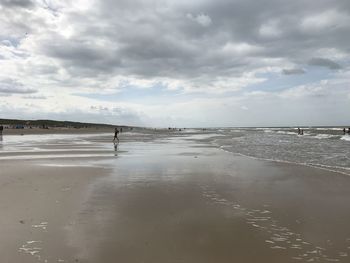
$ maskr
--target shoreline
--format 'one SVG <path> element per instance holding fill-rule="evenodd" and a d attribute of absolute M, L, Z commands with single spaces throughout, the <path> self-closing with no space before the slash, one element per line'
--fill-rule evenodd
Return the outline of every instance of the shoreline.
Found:
<path fill-rule="evenodd" d="M 340 175 L 350 176 L 350 168 L 341 167 L 337 166 L 330 166 L 318 164 L 306 163 L 301 163 L 284 160 L 269 159 L 256 157 L 242 154 L 242 153 L 233 152 L 217 147 L 221 150 L 231 154 L 236 155 L 255 160 L 270 162 L 273 162 L 277 164 L 281 163 L 283 164 L 287 164 L 298 165 L 326 171 Z M 346 171 L 349 170 L 349 173 L 341 171 L 344 170 Z M 329 168 L 340 169 L 338 170 L 333 170 Z"/>

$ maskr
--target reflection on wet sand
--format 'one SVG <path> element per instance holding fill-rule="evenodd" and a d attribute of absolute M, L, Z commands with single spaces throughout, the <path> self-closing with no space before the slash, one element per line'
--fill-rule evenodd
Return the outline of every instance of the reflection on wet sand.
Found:
<path fill-rule="evenodd" d="M 197 145 L 178 140 L 165 144 L 142 145 L 132 150 L 135 155 L 124 156 L 115 163 L 111 175 L 100 180 L 93 187 L 91 193 L 75 220 L 83 223 L 70 230 L 70 237 L 79 249 L 79 257 L 93 261 L 114 262 L 115 260 L 123 262 L 248 262 L 347 262 L 348 251 L 346 238 L 350 236 L 345 218 L 350 219 L 350 212 L 346 210 L 346 203 L 338 203 L 338 195 L 329 195 L 326 202 L 318 200 L 329 186 L 329 182 L 325 183 L 317 183 L 319 175 L 321 181 L 330 174 L 310 168 L 300 167 L 294 171 L 304 171 L 309 178 L 293 177 L 294 167 L 281 165 L 277 166 L 267 163 L 234 156 L 211 148 L 202 148 L 198 151 Z M 342 194 L 350 185 L 349 179 L 341 177 L 337 179 L 333 182 Z M 329 209 L 337 210 L 342 220 L 321 216 L 328 213 Z M 311 227 L 314 223 L 334 230 L 325 234 Z M 350 201 L 350 194 L 346 193 L 341 199 Z M 303 185 L 303 189 L 293 190 L 299 184 Z M 318 217 L 315 222 L 308 217 Z M 309 216 L 300 212 L 308 211 Z M 94 236 L 93 240 L 87 237 Z"/>
<path fill-rule="evenodd" d="M 119 142 L 113 142 L 114 146 L 115 156 L 118 156 L 118 150 Z"/>
<path fill-rule="evenodd" d="M 3 148 L 0 154 L 0 197 L 4 214 L 0 219 L 0 224 L 8 227 L 0 229 L 0 253 L 4 262 L 76 262 L 209 262 L 260 262 L 264 263 L 285 262 L 348 262 L 350 247 L 349 219 L 350 183 L 348 177 L 308 167 L 254 160 L 222 151 L 202 141 L 198 142 L 191 140 L 191 134 L 182 138 L 174 137 L 151 142 L 135 141 L 121 142 L 122 150 L 118 144 L 111 146 L 110 137 L 58 137 L 41 143 L 37 140 L 30 140 L 0 142 Z"/>

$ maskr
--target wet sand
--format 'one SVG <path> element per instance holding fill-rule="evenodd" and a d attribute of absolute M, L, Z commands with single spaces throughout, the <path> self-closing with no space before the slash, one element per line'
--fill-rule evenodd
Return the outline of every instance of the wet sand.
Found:
<path fill-rule="evenodd" d="M 29 151 L 24 157 L 19 144 L 12 147 L 12 156 L 23 156 L 16 159 L 1 159 L 9 149 L 5 144 L 0 150 L 0 208 L 2 212 L 0 234 L 0 253 L 2 262 L 214 262 L 348 262 L 350 249 L 350 177 L 309 167 L 255 160 L 225 152 L 201 141 L 195 141 L 188 137 L 165 137 L 161 140 L 146 139 L 140 135 L 134 141 L 126 135 L 115 152 L 108 137 L 98 138 L 94 137 L 76 141 L 71 147 L 89 152 L 90 156 L 74 155 L 67 145 L 68 138 L 35 146 L 42 151 L 41 157 L 33 159 Z M 70 154 L 70 158 L 56 157 L 58 149 L 61 155 Z"/>

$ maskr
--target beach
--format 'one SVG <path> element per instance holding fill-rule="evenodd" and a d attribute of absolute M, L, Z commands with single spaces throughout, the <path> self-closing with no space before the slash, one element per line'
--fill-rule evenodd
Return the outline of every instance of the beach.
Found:
<path fill-rule="evenodd" d="M 183 262 L 187 263 L 204 262 L 348 262 L 350 250 L 350 190 L 350 178 L 345 172 L 346 166 L 339 170 L 300 164 L 290 161 L 280 162 L 245 156 L 240 152 L 236 153 L 219 143 L 226 139 L 216 130 L 205 131 L 193 130 L 182 132 L 139 130 L 120 134 L 120 143 L 115 147 L 112 142 L 113 132 L 91 132 L 83 130 L 75 134 L 71 132 L 47 134 L 4 135 L 0 145 L 0 208 L 2 212 L 0 219 L 0 262 Z"/>

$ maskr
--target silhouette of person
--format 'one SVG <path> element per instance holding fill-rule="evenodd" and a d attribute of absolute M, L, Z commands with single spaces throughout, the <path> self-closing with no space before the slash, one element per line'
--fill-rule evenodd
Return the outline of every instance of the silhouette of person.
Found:
<path fill-rule="evenodd" d="M 301 131 L 299 127 L 298 128 L 298 135 L 302 134 L 301 133 Z"/>
<path fill-rule="evenodd" d="M 2 136 L 4 127 L 2 126 L 4 125 L 0 125 L 0 136 Z"/>
<path fill-rule="evenodd" d="M 346 129 L 344 127 L 343 129 L 343 133 L 345 136 L 346 132 Z"/>
<path fill-rule="evenodd" d="M 119 140 L 118 136 L 119 132 L 118 128 L 115 128 L 115 130 L 113 142 L 115 142 L 116 139 L 119 144 Z"/>

